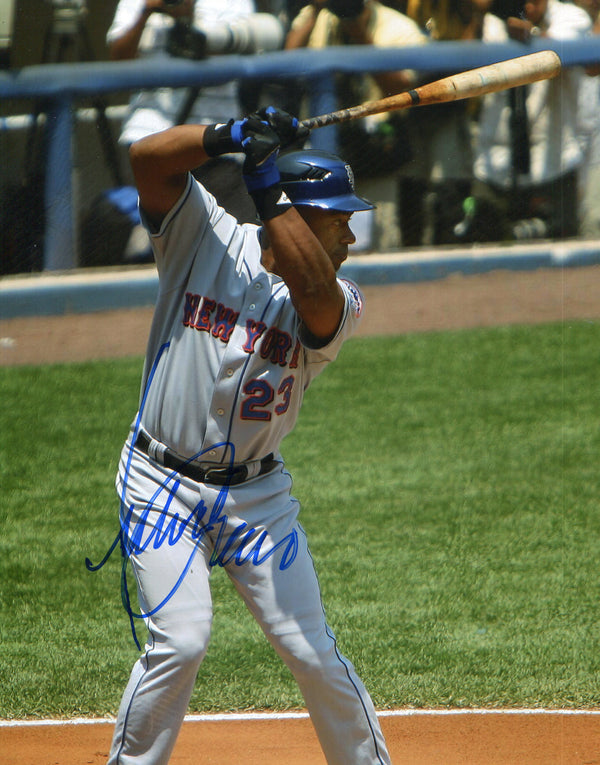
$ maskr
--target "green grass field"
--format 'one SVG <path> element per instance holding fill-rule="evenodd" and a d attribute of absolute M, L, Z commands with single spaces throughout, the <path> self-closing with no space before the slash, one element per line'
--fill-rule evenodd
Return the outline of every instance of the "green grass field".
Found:
<path fill-rule="evenodd" d="M 284 443 L 283 453 L 295 478 L 294 493 L 303 502 L 302 520 L 311 541 L 329 617 L 343 651 L 354 661 L 378 707 L 418 706 L 596 707 L 600 705 L 600 576 L 600 522 L 597 475 L 600 440 L 600 325 L 574 322 L 565 324 L 354 339 L 308 392 L 297 429 Z M 0 718 L 114 714 L 136 653 L 120 598 L 120 562 L 115 555 L 98 574 L 86 571 L 85 557 L 99 562 L 117 533 L 117 500 L 113 485 L 118 455 L 136 408 L 142 362 L 135 360 L 0 370 L 0 645 Z M 214 571 L 215 616 L 213 639 L 193 696 L 191 711 L 300 707 L 303 703 L 287 670 L 279 662 L 238 599 L 222 570 Z"/>

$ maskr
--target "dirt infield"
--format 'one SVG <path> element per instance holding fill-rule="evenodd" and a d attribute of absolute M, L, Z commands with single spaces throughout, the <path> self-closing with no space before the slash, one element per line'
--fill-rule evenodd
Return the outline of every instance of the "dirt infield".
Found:
<path fill-rule="evenodd" d="M 558 268 L 524 272 L 498 271 L 483 275 L 457 276 L 438 281 L 364 288 L 367 309 L 359 334 L 366 335 L 523 323 L 539 323 L 566 319 L 595 319 L 600 317 L 600 266 L 564 269 Z M 150 308 L 61 316 L 21 318 L 0 321 L 0 365 L 33 364 L 116 357 L 143 353 L 152 313 Z"/>
<path fill-rule="evenodd" d="M 359 334 L 374 335 L 524 323 L 577 320 L 600 320 L 600 266 L 594 267 L 516 272 L 500 271 L 485 275 L 450 278 L 442 281 L 364 288 L 368 310 Z M 538 713 L 527 712 L 404 714 L 381 717 L 394 765 L 600 765 L 600 714 Z M 0 366 L 108 358 L 143 353 L 151 316 L 150 308 L 84 315 L 0 320 Z M 264 720 L 186 721 L 171 762 L 175 765 L 311 765 L 325 765 L 309 719 Z M 113 728 L 110 724 L 69 724 L 0 728 L 0 765 L 99 765 L 105 763 Z"/>
<path fill-rule="evenodd" d="M 591 765 L 600 762 L 600 715 L 556 713 L 484 714 L 473 712 L 465 714 L 409 714 L 382 717 L 381 721 L 393 762 L 398 765 Z M 326 765 L 309 719 L 285 720 L 185 721 L 170 765 L 319 765 Z M 101 765 L 106 762 L 112 731 L 112 724 L 76 725 L 72 724 L 0 729 L 0 761 L 5 765 Z"/>

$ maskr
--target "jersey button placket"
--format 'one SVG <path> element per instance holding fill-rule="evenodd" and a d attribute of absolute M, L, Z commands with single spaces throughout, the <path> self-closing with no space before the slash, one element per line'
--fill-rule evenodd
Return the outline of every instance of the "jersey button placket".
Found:
<path fill-rule="evenodd" d="M 252 311 L 256 311 L 256 301 L 259 297 L 258 293 L 260 293 L 263 288 L 261 281 L 256 281 L 253 286 L 256 294 L 253 299 L 251 295 L 249 295 L 249 299 L 252 300 L 248 306 L 248 310 Z"/>
<path fill-rule="evenodd" d="M 247 339 L 246 332 L 246 318 L 252 319 L 256 321 L 260 320 L 270 296 L 270 290 L 265 290 L 267 276 L 262 273 L 246 292 L 245 300 L 240 315 L 240 320 L 231 337 L 222 359 L 219 376 L 216 382 L 211 407 L 212 416 L 209 420 L 206 437 L 216 443 L 223 440 L 229 432 L 225 418 L 230 416 L 232 401 L 236 402 L 232 434 L 235 448 L 240 448 L 244 444 L 236 443 L 235 432 L 239 437 L 237 417 L 239 410 L 239 400 L 236 396 L 240 383 L 238 376 L 243 370 L 248 359 L 248 354 L 242 349 Z"/>
<path fill-rule="evenodd" d="M 238 382 L 237 378 L 247 359 L 247 355 L 242 349 L 246 337 L 245 322 L 243 326 L 236 326 L 228 343 L 222 359 L 219 374 L 216 380 L 210 409 L 210 413 L 207 429 L 207 439 L 209 443 L 222 443 L 228 435 L 229 428 L 226 419 L 231 411 L 232 401 L 234 403 Z M 219 459 L 230 459 L 231 453 L 227 450 L 217 449 Z"/>

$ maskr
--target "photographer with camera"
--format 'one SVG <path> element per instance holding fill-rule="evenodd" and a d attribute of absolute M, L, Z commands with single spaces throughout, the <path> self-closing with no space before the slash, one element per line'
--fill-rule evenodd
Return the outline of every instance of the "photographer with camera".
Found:
<path fill-rule="evenodd" d="M 566 67 L 557 78 L 540 81 L 508 91 L 491 93 L 483 97 L 475 148 L 474 175 L 468 218 L 458 228 L 464 241 L 508 241 L 518 239 L 547 239 L 573 237 L 579 233 L 579 175 L 583 160 L 578 131 L 578 98 L 583 70 L 579 67 Z M 536 39 L 563 40 L 585 39 L 592 25 L 586 12 L 573 3 L 556 0 L 526 0 L 521 9 L 512 7 L 503 19 L 489 12 L 484 19 L 483 41 L 493 43 L 503 43 L 509 40 L 521 42 L 525 54 L 530 43 Z"/>
<path fill-rule="evenodd" d="M 463 200 L 469 195 L 472 176 L 472 136 L 476 115 L 476 99 L 469 99 L 431 105 L 425 110 L 409 110 L 407 116 L 413 153 L 411 161 L 402 169 L 400 181 L 400 214 L 404 246 L 431 246 L 454 243 L 454 227 L 462 212 Z M 493 0 L 408 0 L 406 14 L 414 19 L 431 42 L 472 41 L 481 39 L 483 19 Z M 425 72 L 422 84 L 446 77 L 449 71 Z"/>
<path fill-rule="evenodd" d="M 402 239 L 398 219 L 398 171 L 410 158 L 411 148 L 407 135 L 404 114 L 398 112 L 376 115 L 340 125 L 339 134 L 340 147 L 355 173 L 358 188 L 376 204 L 370 249 L 390 250 L 399 248 Z M 302 8 L 292 23 L 286 39 L 286 49 L 305 47 L 319 49 L 337 45 L 370 45 L 386 47 L 419 45 L 427 41 L 415 22 L 403 14 L 375 0 L 314 0 Z M 414 86 L 417 77 L 411 69 L 362 75 L 358 73 L 340 75 L 336 80 L 338 108 L 344 108 L 404 91 Z"/>
<path fill-rule="evenodd" d="M 255 0 L 129 0 L 119 0 L 112 24 L 107 33 L 107 42 L 111 59 L 116 60 L 175 57 L 201 60 L 210 56 L 229 53 L 252 54 L 265 50 L 275 50 L 283 46 L 284 28 L 278 18 L 270 13 L 256 13 Z M 231 115 L 241 115 L 239 84 L 233 81 L 219 85 L 201 88 L 161 88 L 133 94 L 119 141 L 127 146 L 148 135 L 182 123 L 214 123 L 227 122 Z M 208 187 L 223 207 L 241 222 L 256 221 L 256 211 L 243 188 L 240 157 L 219 158 L 198 170 L 199 179 Z"/>

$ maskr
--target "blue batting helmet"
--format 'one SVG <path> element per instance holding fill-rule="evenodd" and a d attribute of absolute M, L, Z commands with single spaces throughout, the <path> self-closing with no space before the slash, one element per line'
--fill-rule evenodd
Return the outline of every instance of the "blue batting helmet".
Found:
<path fill-rule="evenodd" d="M 292 204 L 349 212 L 373 209 L 373 204 L 355 193 L 352 168 L 335 154 L 317 150 L 292 151 L 277 158 L 277 166 L 280 172 L 282 187 Z"/>

